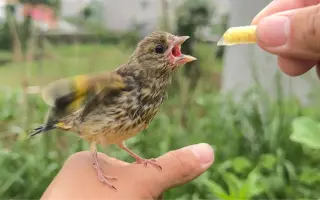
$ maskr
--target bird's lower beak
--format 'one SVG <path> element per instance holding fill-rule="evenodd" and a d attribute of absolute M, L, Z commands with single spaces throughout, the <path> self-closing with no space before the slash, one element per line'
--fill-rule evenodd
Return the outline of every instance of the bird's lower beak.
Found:
<path fill-rule="evenodd" d="M 177 57 L 175 57 L 174 62 L 174 64 L 181 65 L 182 65 L 189 62 L 196 60 L 196 58 L 192 56 L 188 55 L 186 55 L 182 54 L 181 56 Z"/>
<path fill-rule="evenodd" d="M 173 64 L 178 65 L 182 65 L 189 62 L 196 60 L 196 58 L 192 56 L 183 54 L 181 52 L 181 47 L 182 43 L 186 41 L 189 37 L 190 36 L 176 36 L 173 41 L 170 49 L 171 49 L 170 53 L 173 58 L 172 61 Z"/>

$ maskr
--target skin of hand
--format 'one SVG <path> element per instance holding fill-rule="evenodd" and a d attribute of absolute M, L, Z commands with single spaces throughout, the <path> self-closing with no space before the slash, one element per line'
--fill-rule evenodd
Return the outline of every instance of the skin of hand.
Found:
<path fill-rule="evenodd" d="M 257 25 L 257 42 L 260 47 L 268 52 L 278 56 L 278 64 L 281 70 L 288 75 L 293 76 L 298 76 L 303 74 L 310 70 L 312 67 L 316 66 L 318 77 L 320 73 L 320 13 L 320 0 L 274 0 L 253 19 L 252 24 Z"/>
<path fill-rule="evenodd" d="M 118 191 L 111 190 L 99 181 L 97 180 L 95 171 L 93 170 L 91 153 L 86 151 L 75 153 L 69 157 L 60 171 L 51 183 L 41 198 L 42 200 L 87 199 L 156 199 L 162 197 L 162 193 L 169 189 L 189 182 L 202 174 L 211 166 L 214 161 L 214 152 L 210 145 L 203 143 L 185 147 L 177 150 L 171 151 L 156 159 L 163 168 L 162 173 L 151 166 L 144 167 L 143 165 L 126 163 L 98 152 L 98 156 L 101 162 L 103 170 L 119 178 L 113 182 Z"/>

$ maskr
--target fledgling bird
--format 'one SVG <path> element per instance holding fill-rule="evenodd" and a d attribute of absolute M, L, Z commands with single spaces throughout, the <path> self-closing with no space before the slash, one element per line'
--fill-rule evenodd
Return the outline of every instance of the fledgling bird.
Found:
<path fill-rule="evenodd" d="M 145 159 L 136 154 L 126 147 L 124 141 L 144 130 L 153 119 L 155 115 L 158 111 L 166 96 L 166 90 L 171 81 L 171 77 L 178 67 L 188 62 L 196 60 L 193 56 L 182 54 L 180 50 L 183 42 L 189 38 L 188 36 L 176 36 L 167 32 L 157 31 L 150 34 L 140 41 L 135 50 L 128 61 L 113 71 L 90 76 L 86 75 L 81 75 L 55 81 L 47 85 L 42 91 L 42 96 L 45 102 L 50 106 L 45 124 L 35 129 L 31 136 L 54 129 L 58 129 L 72 132 L 89 142 L 94 164 L 99 180 L 114 189 L 116 189 L 109 180 L 116 179 L 103 173 L 98 161 L 96 145 L 99 144 L 105 145 L 110 144 L 115 144 L 135 158 L 137 163 L 146 165 L 150 164 L 161 170 L 161 166 L 156 163 L 155 159 Z"/>

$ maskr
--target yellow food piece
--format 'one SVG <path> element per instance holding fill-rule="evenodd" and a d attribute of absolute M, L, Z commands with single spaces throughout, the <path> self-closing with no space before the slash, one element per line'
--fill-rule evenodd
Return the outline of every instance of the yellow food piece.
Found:
<path fill-rule="evenodd" d="M 252 25 L 248 26 L 233 27 L 229 28 L 224 34 L 219 41 L 218 40 L 217 46 L 228 46 L 238 44 L 243 44 L 256 43 L 256 27 L 258 26 Z"/>

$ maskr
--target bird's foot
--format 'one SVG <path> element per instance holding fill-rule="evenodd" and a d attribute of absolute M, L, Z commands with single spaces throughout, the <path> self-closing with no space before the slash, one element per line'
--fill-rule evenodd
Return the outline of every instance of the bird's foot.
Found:
<path fill-rule="evenodd" d="M 135 160 L 137 161 L 136 162 L 139 164 L 143 164 L 146 168 L 148 164 L 152 165 L 153 166 L 159 170 L 160 171 L 162 171 L 162 167 L 158 164 L 154 158 L 148 159 L 139 158 Z"/>
<path fill-rule="evenodd" d="M 93 165 L 93 166 L 96 170 L 97 175 L 99 179 L 99 181 L 105 184 L 112 189 L 117 190 L 115 186 L 113 186 L 110 182 L 110 180 L 118 180 L 114 177 L 110 176 L 106 176 L 103 171 L 100 167 L 99 164 L 98 164 L 94 162 Z"/>
<path fill-rule="evenodd" d="M 104 173 L 99 163 L 97 155 L 97 151 L 95 149 L 93 153 L 92 152 L 93 160 L 93 166 L 95 169 L 98 177 L 100 181 L 101 182 L 107 185 L 108 187 L 112 189 L 117 190 L 116 187 L 111 184 L 109 180 L 118 180 L 114 177 L 108 176 L 107 177 Z"/>
<path fill-rule="evenodd" d="M 149 159 L 145 159 L 141 157 L 132 151 L 128 148 L 126 146 L 123 141 L 122 143 L 118 144 L 119 147 L 127 152 L 134 158 L 135 158 L 137 164 L 143 164 L 146 168 L 147 164 L 148 164 L 152 165 L 160 171 L 162 171 L 162 167 L 158 164 L 157 163 L 155 159 L 153 158 Z"/>

